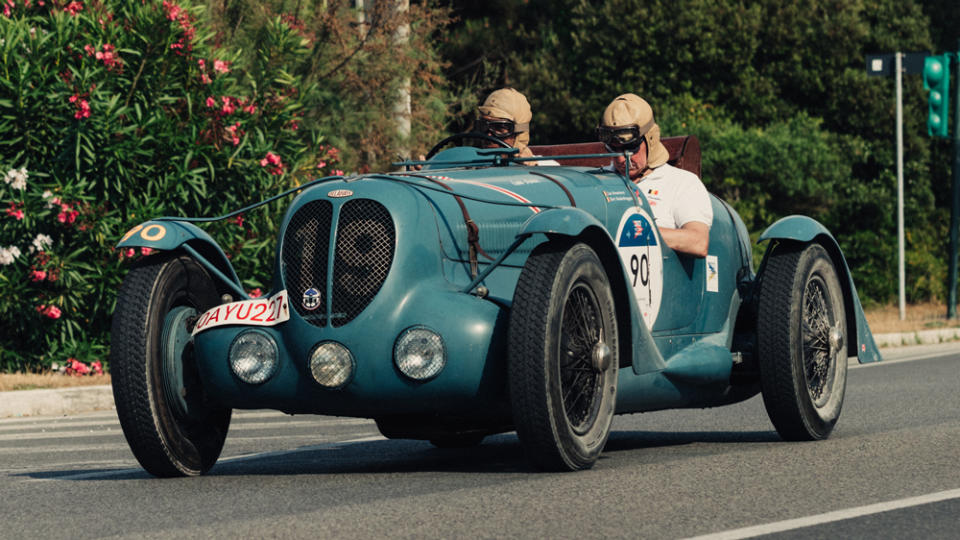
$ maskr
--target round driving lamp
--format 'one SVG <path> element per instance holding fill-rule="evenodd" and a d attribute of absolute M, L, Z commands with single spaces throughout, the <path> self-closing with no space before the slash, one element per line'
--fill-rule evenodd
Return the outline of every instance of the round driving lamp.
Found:
<path fill-rule="evenodd" d="M 243 332 L 234 339 L 229 348 L 229 361 L 232 372 L 240 379 L 249 384 L 261 384 L 271 378 L 277 371 L 279 364 L 279 358 L 278 347 L 275 340 L 266 332 L 256 329 L 252 329 Z"/>
<path fill-rule="evenodd" d="M 311 353 L 309 365 L 313 378 L 321 385 L 328 388 L 339 388 L 345 385 L 352 377 L 355 370 L 355 361 L 349 350 L 344 346 L 335 342 L 324 342 L 317 345 Z"/>
<path fill-rule="evenodd" d="M 444 341 L 439 334 L 425 327 L 412 327 L 402 332 L 396 341 L 394 349 L 394 360 L 399 370 L 408 377 L 415 380 L 426 380 L 436 376 L 444 368 L 446 360 L 446 353 Z"/>

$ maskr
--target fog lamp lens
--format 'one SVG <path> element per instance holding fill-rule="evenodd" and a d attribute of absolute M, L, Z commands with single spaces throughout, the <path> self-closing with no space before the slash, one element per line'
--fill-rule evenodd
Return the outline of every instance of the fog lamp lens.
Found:
<path fill-rule="evenodd" d="M 243 381 L 249 384 L 261 384 L 274 375 L 278 367 L 278 348 L 274 339 L 264 331 L 255 329 L 245 331 L 237 336 L 230 346 L 229 355 L 230 366 L 234 374 Z"/>
<path fill-rule="evenodd" d="M 334 342 L 325 342 L 317 345 L 310 357 L 310 367 L 312 375 L 317 382 L 323 386 L 331 388 L 339 388 L 346 384 L 351 378 L 355 369 L 355 362 L 349 350 L 341 344 Z"/>
<path fill-rule="evenodd" d="M 394 353 L 395 362 L 401 372 L 412 379 L 423 380 L 436 376 L 445 366 L 446 356 L 445 346 L 442 337 L 434 331 L 424 327 L 413 327 L 406 330 L 400 335 L 395 344 Z"/>

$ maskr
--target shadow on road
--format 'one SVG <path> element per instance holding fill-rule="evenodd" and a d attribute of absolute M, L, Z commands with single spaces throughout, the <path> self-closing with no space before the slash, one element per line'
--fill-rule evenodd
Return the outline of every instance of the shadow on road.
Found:
<path fill-rule="evenodd" d="M 537 471 L 527 463 L 515 432 L 488 437 L 481 445 L 471 448 L 439 449 L 424 441 L 398 440 L 381 440 L 314 445 L 242 456 L 225 457 L 208 473 L 208 477 L 231 476 L 328 475 L 355 474 L 359 475 L 428 472 L 505 474 L 528 473 Z M 686 446 L 698 443 L 707 443 L 697 447 L 697 452 L 708 454 L 727 451 L 714 445 L 780 442 L 776 431 L 720 432 L 613 431 L 601 459 L 601 467 L 615 466 L 614 455 L 629 457 L 628 451 Z M 25 472 L 18 475 L 37 480 L 133 480 L 153 477 L 140 468 L 119 469 L 109 468 Z M 672 452 L 655 459 L 683 459 L 679 454 Z"/>

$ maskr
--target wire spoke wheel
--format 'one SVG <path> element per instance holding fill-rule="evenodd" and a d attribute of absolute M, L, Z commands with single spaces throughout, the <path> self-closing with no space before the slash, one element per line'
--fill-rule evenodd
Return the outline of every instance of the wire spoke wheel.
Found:
<path fill-rule="evenodd" d="M 533 465 L 544 470 L 568 471 L 590 468 L 597 460 L 609 435 L 615 404 L 618 363 L 617 323 L 609 281 L 597 256 L 588 246 L 579 243 L 549 242 L 534 250 L 524 267 L 517 285 L 509 321 L 508 358 L 508 380 L 514 423 L 525 452 Z"/>
<path fill-rule="evenodd" d="M 592 366 L 592 355 L 594 349 L 601 339 L 602 324 L 598 302 L 589 287 L 582 283 L 577 283 L 571 292 L 564 308 L 560 356 L 561 360 L 560 373 L 560 383 L 565 413 L 573 431 L 581 435 L 587 432 L 597 416 L 602 399 L 602 377 Z"/>
<path fill-rule="evenodd" d="M 764 404 L 777 431 L 785 440 L 813 440 L 827 438 L 839 417 L 845 392 L 848 348 L 846 318 L 842 288 L 831 258 L 824 248 L 818 244 L 785 243 L 777 246 L 770 255 L 760 283 L 757 330 L 760 373 Z"/>

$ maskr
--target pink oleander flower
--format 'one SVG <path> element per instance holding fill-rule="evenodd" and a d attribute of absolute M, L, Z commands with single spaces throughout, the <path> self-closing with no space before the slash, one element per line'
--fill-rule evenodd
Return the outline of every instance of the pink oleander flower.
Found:
<path fill-rule="evenodd" d="M 251 290 L 249 294 L 250 298 L 257 298 L 262 296 L 262 292 L 260 288 L 256 288 L 252 290 Z"/>
<path fill-rule="evenodd" d="M 95 58 L 102 61 L 108 69 L 112 71 L 115 68 L 122 66 L 122 61 L 115 51 L 116 51 L 115 47 L 110 44 L 104 44 L 101 51 L 95 52 Z"/>
<path fill-rule="evenodd" d="M 230 97 L 226 96 L 222 96 L 221 98 L 223 105 L 221 112 L 224 115 L 228 115 L 233 114 L 236 110 L 236 100 Z"/>
<path fill-rule="evenodd" d="M 318 168 L 322 168 L 326 167 L 327 164 L 326 161 L 321 161 L 315 166 Z"/>
<path fill-rule="evenodd" d="M 205 102 L 205 105 L 210 108 L 213 108 L 217 106 L 216 101 L 213 97 L 208 97 Z"/>
<path fill-rule="evenodd" d="M 79 214 L 79 211 L 73 210 L 64 210 L 58 214 L 57 218 L 58 222 L 66 224 L 70 224 L 74 223 L 76 219 Z"/>
<path fill-rule="evenodd" d="M 90 367 L 76 359 L 71 357 L 67 359 L 66 364 L 66 368 L 65 372 L 70 375 L 77 376 L 81 376 L 89 374 L 91 370 Z"/>
<path fill-rule="evenodd" d="M 231 223 L 233 223 L 240 227 L 243 227 L 244 221 L 243 214 L 239 214 L 233 218 L 228 219 L 227 221 Z"/>
<path fill-rule="evenodd" d="M 250 103 L 250 104 L 243 107 L 243 111 L 249 114 L 254 114 L 256 111 L 256 106 L 254 103 Z"/>
<path fill-rule="evenodd" d="M 339 149 L 336 148 L 331 146 L 327 151 L 327 154 L 331 160 L 337 160 L 339 156 Z"/>
<path fill-rule="evenodd" d="M 214 70 L 219 73 L 229 73 L 229 63 L 224 61 L 219 60 L 215 60 L 213 64 Z"/>
<path fill-rule="evenodd" d="M 243 133 L 243 131 L 239 130 L 240 125 L 239 121 L 233 125 L 226 128 L 226 130 L 230 137 L 231 141 L 234 146 L 238 146 L 240 142 L 240 137 Z"/>
<path fill-rule="evenodd" d="M 65 5 L 63 9 L 72 16 L 76 16 L 78 13 L 84 9 L 84 7 L 82 3 L 78 1 L 72 1 Z"/>
<path fill-rule="evenodd" d="M 96 52 L 95 48 L 91 45 L 88 44 L 84 46 L 84 51 L 86 51 L 89 56 L 93 56 L 97 53 Z"/>
<path fill-rule="evenodd" d="M 176 21 L 180 16 L 182 12 L 182 8 L 178 5 L 174 3 L 164 0 L 162 3 L 163 8 L 165 9 L 168 20 L 172 21 Z"/>
<path fill-rule="evenodd" d="M 281 175 L 284 173 L 285 165 L 283 164 L 280 156 L 268 151 L 265 157 L 260 162 L 260 166 L 267 168 L 272 175 Z"/>
<path fill-rule="evenodd" d="M 37 282 L 45 280 L 47 277 L 47 272 L 42 270 L 34 270 L 30 272 L 31 282 Z"/>
<path fill-rule="evenodd" d="M 74 94 L 67 100 L 71 103 L 75 105 L 76 109 L 74 116 L 75 119 L 89 118 L 91 114 L 91 110 L 88 101 L 81 98 L 78 94 Z"/>
<path fill-rule="evenodd" d="M 62 312 L 57 306 L 41 304 L 35 308 L 38 312 L 47 317 L 53 319 L 60 319 Z"/>
<path fill-rule="evenodd" d="M 141 254 L 145 256 L 152 254 L 154 250 L 152 248 L 146 247 L 141 247 Z"/>
<path fill-rule="evenodd" d="M 202 71 L 203 70 L 205 69 L 205 64 L 206 64 L 204 59 L 198 59 L 198 65 Z"/>
<path fill-rule="evenodd" d="M 344 171 L 339 169 L 335 169 L 330 173 L 334 176 L 342 176 L 344 175 Z"/>
<path fill-rule="evenodd" d="M 212 80 L 207 74 L 203 73 L 205 74 L 201 74 L 201 83 L 205 85 L 208 85 L 212 83 Z"/>
<path fill-rule="evenodd" d="M 9 207 L 6 211 L 7 215 L 12 217 L 18 221 L 22 220 L 24 217 L 24 213 L 22 209 L 22 204 L 15 202 L 11 202 Z"/>
<path fill-rule="evenodd" d="M 103 375 L 102 365 L 100 361 L 98 360 L 93 362 L 92 362 L 90 366 L 92 370 L 94 375 L 98 375 L 99 376 Z"/>

